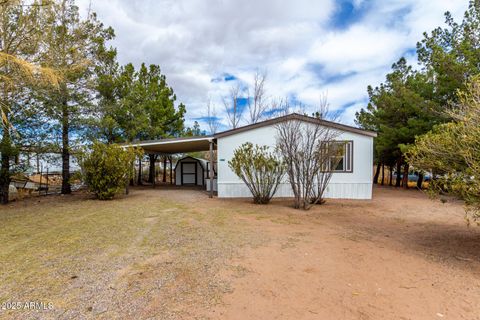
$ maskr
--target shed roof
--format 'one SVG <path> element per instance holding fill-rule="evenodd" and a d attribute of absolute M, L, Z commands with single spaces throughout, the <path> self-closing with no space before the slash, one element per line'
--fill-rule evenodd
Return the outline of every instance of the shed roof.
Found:
<path fill-rule="evenodd" d="M 193 156 L 187 156 L 182 158 L 178 160 L 177 161 L 174 170 L 176 170 L 179 164 L 185 160 L 191 159 L 199 163 L 204 170 L 205 170 L 206 166 L 206 164 L 209 162 L 205 159 L 192 157 Z"/>

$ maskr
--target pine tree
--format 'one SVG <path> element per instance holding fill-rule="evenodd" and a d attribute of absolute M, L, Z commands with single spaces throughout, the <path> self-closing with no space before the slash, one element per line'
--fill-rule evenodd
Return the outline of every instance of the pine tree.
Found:
<path fill-rule="evenodd" d="M 34 88 L 43 85 L 50 85 L 56 88 L 61 79 L 57 72 L 50 68 L 42 67 L 41 52 L 42 48 L 40 44 L 43 36 L 44 16 L 45 6 L 37 2 L 18 1 L 8 0 L 0 2 L 0 99 L 1 133 L 0 149 L 1 157 L 0 182 L 0 203 L 7 203 L 9 199 L 9 189 L 11 170 L 11 158 L 18 154 L 18 141 L 24 131 L 19 129 L 24 128 L 33 129 L 26 126 L 21 127 L 20 123 L 24 124 L 32 113 L 29 105 L 30 94 Z"/>
<path fill-rule="evenodd" d="M 392 66 L 392 72 L 387 75 L 386 82 L 375 88 L 369 87 L 368 92 L 370 100 L 368 107 L 357 113 L 356 121 L 360 126 L 378 131 L 378 137 L 375 142 L 375 146 L 378 165 L 397 166 L 397 186 L 399 186 L 400 168 L 404 166 L 404 186 L 407 186 L 406 179 L 408 175 L 408 165 L 404 160 L 402 149 L 414 142 L 416 136 L 428 132 L 434 125 L 440 121 L 436 113 L 437 104 L 428 98 L 432 93 L 432 89 L 424 73 L 415 71 L 407 64 L 406 59 L 402 58 Z"/>
<path fill-rule="evenodd" d="M 60 133 L 61 137 L 62 171 L 62 195 L 71 193 L 70 180 L 70 157 L 73 139 L 81 137 L 79 130 L 93 112 L 91 103 L 93 98 L 92 87 L 95 68 L 109 50 L 106 46 L 106 42 L 114 37 L 113 29 L 104 27 L 102 23 L 98 21 L 95 14 L 91 13 L 84 19 L 80 18 L 79 10 L 72 0 L 57 0 L 48 6 L 47 21 L 48 28 L 45 29 L 45 45 L 47 49 L 43 58 L 47 65 L 61 71 L 64 81 L 58 90 L 44 90 L 42 104 L 50 118 L 56 121 L 57 129 Z"/>
<path fill-rule="evenodd" d="M 180 136 L 184 130 L 184 122 L 185 106 L 181 103 L 176 107 L 176 97 L 172 88 L 167 85 L 166 78 L 161 72 L 160 67 L 156 65 L 147 66 L 143 63 L 137 72 L 132 64 L 128 64 L 122 67 L 112 66 L 99 75 L 100 110 L 101 116 L 98 124 L 102 138 L 108 142 L 122 142 L 138 140 L 152 140 Z M 153 183 L 154 175 L 154 165 L 158 155 L 149 154 L 150 168 L 149 181 Z"/>

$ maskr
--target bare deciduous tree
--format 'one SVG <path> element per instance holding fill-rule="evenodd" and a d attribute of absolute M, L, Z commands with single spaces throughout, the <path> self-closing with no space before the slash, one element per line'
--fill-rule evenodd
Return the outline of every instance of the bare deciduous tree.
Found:
<path fill-rule="evenodd" d="M 248 99 L 248 106 L 250 119 L 249 120 L 252 124 L 258 122 L 264 118 L 269 106 L 265 96 L 266 92 L 265 88 L 266 76 L 267 76 L 266 72 L 261 72 L 257 70 L 254 76 L 253 97 Z"/>
<path fill-rule="evenodd" d="M 328 106 L 326 99 L 322 99 L 318 111 L 314 113 L 316 121 L 305 122 L 300 115 L 296 118 L 285 120 L 276 125 L 277 133 L 276 147 L 282 156 L 286 167 L 287 176 L 294 195 L 294 207 L 306 210 L 310 209 L 312 205 L 324 203 L 324 193 L 335 169 L 339 163 L 339 153 L 342 152 L 344 143 L 335 141 L 340 134 L 337 130 L 325 125 L 324 119 L 328 116 Z M 287 102 L 284 107 L 284 112 L 286 116 L 291 112 Z"/>
<path fill-rule="evenodd" d="M 224 97 L 223 101 L 227 115 L 227 118 L 232 128 L 233 129 L 237 128 L 241 119 L 243 113 L 243 109 L 238 104 L 241 92 L 240 84 L 238 83 L 231 87 L 230 90 L 228 99 Z"/>
<path fill-rule="evenodd" d="M 215 107 L 215 105 L 211 103 L 211 102 L 210 98 L 207 102 L 207 123 L 211 134 L 215 134 L 217 131 L 219 127 L 219 123 Z"/>

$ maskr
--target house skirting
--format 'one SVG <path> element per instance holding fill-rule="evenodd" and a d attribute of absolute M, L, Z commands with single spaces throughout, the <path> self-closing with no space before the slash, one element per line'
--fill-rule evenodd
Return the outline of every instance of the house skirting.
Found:
<path fill-rule="evenodd" d="M 327 188 L 325 198 L 338 199 L 372 199 L 372 183 L 330 183 Z M 218 182 L 218 198 L 237 198 L 250 197 L 252 196 L 247 186 L 243 183 L 226 183 Z M 274 197 L 293 197 L 293 195 L 290 184 L 286 183 L 280 184 Z"/>

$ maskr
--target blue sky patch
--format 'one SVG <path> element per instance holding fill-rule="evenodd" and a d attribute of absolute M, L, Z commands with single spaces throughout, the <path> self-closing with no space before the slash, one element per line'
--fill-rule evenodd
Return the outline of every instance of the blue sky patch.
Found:
<path fill-rule="evenodd" d="M 356 7 L 351 0 L 341 0 L 337 2 L 337 7 L 333 15 L 330 20 L 330 23 L 333 28 L 340 29 L 346 29 L 351 25 L 356 23 L 360 21 L 368 11 L 371 5 L 370 1 L 366 0 Z"/>
<path fill-rule="evenodd" d="M 358 72 L 352 71 L 350 72 L 327 75 L 324 77 L 322 77 L 322 81 L 323 80 L 327 83 L 332 83 L 339 82 L 356 75 L 358 74 Z"/>
<path fill-rule="evenodd" d="M 224 81 L 233 81 L 237 79 L 234 75 L 226 73 L 224 75 Z"/>
<path fill-rule="evenodd" d="M 223 82 L 233 81 L 237 80 L 237 76 L 236 78 L 233 74 L 225 73 L 221 74 L 221 75 L 211 79 L 211 81 L 212 83 Z"/>
<path fill-rule="evenodd" d="M 200 117 L 196 117 L 191 119 L 195 121 L 203 122 L 207 123 L 210 120 L 215 120 L 219 121 L 223 119 L 219 117 L 213 117 L 204 116 Z"/>
<path fill-rule="evenodd" d="M 237 99 L 237 106 L 241 109 L 245 108 L 247 106 L 249 99 L 250 98 L 244 97 L 242 97 Z"/>

